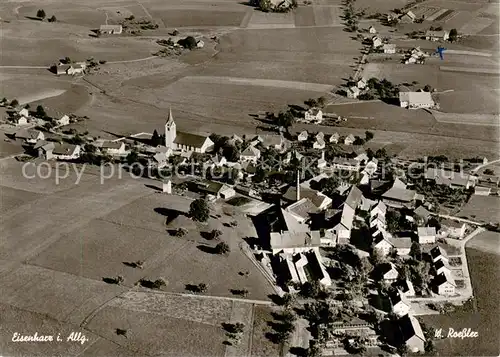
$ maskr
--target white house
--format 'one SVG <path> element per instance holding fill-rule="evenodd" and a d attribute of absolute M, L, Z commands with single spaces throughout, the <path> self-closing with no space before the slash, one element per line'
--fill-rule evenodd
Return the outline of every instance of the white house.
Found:
<path fill-rule="evenodd" d="M 360 89 L 365 89 L 367 85 L 367 83 L 365 79 L 364 78 L 360 78 L 356 83 L 356 86 Z"/>
<path fill-rule="evenodd" d="M 340 137 L 341 136 L 337 133 L 335 133 L 330 136 L 329 141 L 331 143 L 336 143 L 334 144 L 338 143 L 338 141 Z"/>
<path fill-rule="evenodd" d="M 345 137 L 344 142 L 345 145 L 352 145 L 354 143 L 355 139 L 354 135 L 350 134 L 349 135 Z"/>
<path fill-rule="evenodd" d="M 439 246 L 437 246 L 430 250 L 430 255 L 432 259 L 433 263 L 435 263 L 439 260 L 442 260 L 448 263 L 448 256 L 445 250 Z"/>
<path fill-rule="evenodd" d="M 397 270 L 395 265 L 392 263 L 388 263 L 383 265 L 382 270 L 382 275 L 383 279 L 387 282 L 393 282 L 397 280 L 399 276 L 399 274 Z"/>
<path fill-rule="evenodd" d="M 316 139 L 313 144 L 313 148 L 316 149 L 324 149 L 326 144 L 323 138 L 320 137 L 316 137 Z"/>
<path fill-rule="evenodd" d="M 436 242 L 436 231 L 435 227 L 418 227 L 417 231 L 418 237 L 418 243 L 421 244 L 432 244 Z"/>
<path fill-rule="evenodd" d="M 68 115 L 65 115 L 58 119 L 56 119 L 56 122 L 58 126 L 62 126 L 69 125 L 70 123 L 70 119 Z"/>
<path fill-rule="evenodd" d="M 24 109 L 21 109 L 18 113 L 19 116 L 23 116 L 27 118 L 29 118 L 30 114 L 29 116 L 29 112 L 27 108 L 22 108 Z"/>
<path fill-rule="evenodd" d="M 327 166 L 327 162 L 325 158 L 325 152 L 323 151 L 322 150 L 320 159 L 318 159 L 317 166 L 320 169 L 325 168 Z"/>
<path fill-rule="evenodd" d="M 439 235 L 443 237 L 453 238 L 456 239 L 460 239 L 464 238 L 466 230 L 466 225 L 464 222 L 456 221 L 449 219 L 443 219 L 445 220 L 441 220 L 441 228 L 439 232 Z"/>
<path fill-rule="evenodd" d="M 210 167 L 221 167 L 227 164 L 227 160 L 224 156 L 217 154 L 215 156 L 211 157 L 210 162 Z"/>
<path fill-rule="evenodd" d="M 422 329 L 418 320 L 411 314 L 407 314 L 398 320 L 398 323 L 402 338 L 408 348 L 409 351 L 413 353 L 422 352 L 422 354 L 425 350 L 425 344 L 426 340 Z"/>
<path fill-rule="evenodd" d="M 396 45 L 394 44 L 385 44 L 384 43 L 383 48 L 384 53 L 389 54 L 395 54 L 396 52 Z"/>
<path fill-rule="evenodd" d="M 389 297 L 391 304 L 391 309 L 393 313 L 400 317 L 407 315 L 409 313 L 411 309 L 411 305 L 410 303 L 402 292 L 398 290 L 394 291 L 396 292 L 390 294 Z"/>
<path fill-rule="evenodd" d="M 49 142 L 42 140 L 35 144 L 34 149 L 38 151 L 38 157 L 45 158 L 43 159 L 49 160 L 53 158 L 53 152 L 54 146 L 55 148 L 54 142 Z"/>
<path fill-rule="evenodd" d="M 403 23 L 413 23 L 416 19 L 416 15 L 411 11 L 409 11 L 407 12 L 399 18 L 399 21 Z"/>
<path fill-rule="evenodd" d="M 106 142 L 102 142 L 102 143 L 99 147 L 101 152 L 112 156 L 122 156 L 126 154 L 127 152 L 125 144 L 121 141 L 113 142 L 108 141 Z"/>
<path fill-rule="evenodd" d="M 356 86 L 352 86 L 348 88 L 346 92 L 347 94 L 347 98 L 355 99 L 359 97 L 360 92 L 359 88 Z"/>
<path fill-rule="evenodd" d="M 374 34 L 378 32 L 376 30 L 375 27 L 371 26 L 370 26 L 368 30 L 370 34 Z"/>
<path fill-rule="evenodd" d="M 14 122 L 16 126 L 21 126 L 26 125 L 28 124 L 28 120 L 27 117 L 23 116 L 17 116 L 14 118 Z"/>
<path fill-rule="evenodd" d="M 251 162 L 255 164 L 256 164 L 261 155 L 261 154 L 260 150 L 255 147 L 250 145 L 240 154 L 240 162 Z"/>
<path fill-rule="evenodd" d="M 299 134 L 297 138 L 298 141 L 301 142 L 306 141 L 308 138 L 308 132 L 305 130 L 300 133 Z"/>
<path fill-rule="evenodd" d="M 197 48 L 203 48 L 205 44 L 204 41 L 200 40 L 199 39 L 196 43 Z"/>
<path fill-rule="evenodd" d="M 373 48 L 377 48 L 383 45 L 383 43 L 381 39 L 377 36 L 373 36 L 372 39 L 372 44 Z"/>
<path fill-rule="evenodd" d="M 122 30 L 122 25 L 109 25 L 105 24 L 107 25 L 100 25 L 100 27 L 99 32 L 102 34 L 121 34 L 123 29 Z"/>
<path fill-rule="evenodd" d="M 316 121 L 321 122 L 323 118 L 323 113 L 321 109 L 317 108 L 311 108 L 305 112 L 305 120 L 308 121 Z"/>
<path fill-rule="evenodd" d="M 437 294 L 447 296 L 455 295 L 456 284 L 449 274 L 441 273 L 433 280 L 434 289 Z"/>
<path fill-rule="evenodd" d="M 443 41 L 447 41 L 449 38 L 449 32 L 444 30 L 438 31 L 434 31 L 428 30 L 425 35 L 426 40 L 434 41 L 438 41 L 442 40 Z"/>
<path fill-rule="evenodd" d="M 422 91 L 423 92 L 400 92 L 399 94 L 400 106 L 404 108 L 412 109 L 427 108 L 432 108 L 435 104 L 433 100 L 430 92 L 426 92 Z"/>
<path fill-rule="evenodd" d="M 434 263 L 433 267 L 436 275 L 443 274 L 447 275 L 446 274 L 450 275 L 451 274 L 451 270 L 449 265 L 447 261 L 443 260 L 438 260 L 438 261 Z"/>
<path fill-rule="evenodd" d="M 78 159 L 80 156 L 81 149 L 80 145 L 64 144 L 56 144 L 52 152 L 52 156 L 56 159 L 61 160 L 71 160 Z"/>
<path fill-rule="evenodd" d="M 165 125 L 165 146 L 173 150 L 182 151 L 189 151 L 199 153 L 204 153 L 213 149 L 214 144 L 212 140 L 207 136 L 195 134 L 184 132 L 178 132 L 172 115 L 172 111 L 170 110 L 168 119 Z"/>

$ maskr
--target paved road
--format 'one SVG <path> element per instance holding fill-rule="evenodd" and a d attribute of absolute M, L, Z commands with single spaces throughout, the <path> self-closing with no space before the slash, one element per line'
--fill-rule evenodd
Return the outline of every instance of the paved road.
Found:
<path fill-rule="evenodd" d="M 431 213 L 432 215 L 436 215 L 442 218 L 449 219 L 457 221 L 475 225 L 480 225 L 480 226 L 484 224 L 483 222 L 480 222 L 467 219 L 448 215 Z"/>
<path fill-rule="evenodd" d="M 50 67 L 46 66 L 0 66 L 0 69 L 47 69 Z"/>

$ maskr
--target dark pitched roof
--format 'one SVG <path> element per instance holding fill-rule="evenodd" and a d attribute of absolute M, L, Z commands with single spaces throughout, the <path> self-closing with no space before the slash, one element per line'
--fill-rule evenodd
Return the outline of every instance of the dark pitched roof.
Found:
<path fill-rule="evenodd" d="M 415 191 L 401 188 L 393 187 L 390 189 L 381 196 L 384 198 L 391 199 L 405 202 L 409 202 L 415 199 L 416 193 Z"/>
<path fill-rule="evenodd" d="M 73 154 L 76 149 L 78 146 L 79 145 L 67 144 L 59 144 L 61 145 L 56 145 L 54 149 L 53 150 L 53 154 L 60 155 L 69 155 Z"/>
<path fill-rule="evenodd" d="M 418 320 L 414 317 L 409 315 L 405 315 L 398 321 L 399 323 L 400 329 L 402 333 L 404 341 L 408 341 L 411 337 L 416 336 L 423 341 L 425 341 L 425 338 L 422 329 Z"/>
<path fill-rule="evenodd" d="M 439 246 L 437 246 L 432 249 L 431 248 L 430 254 L 433 259 L 438 258 L 436 257 L 442 256 L 447 258 L 447 254 L 445 250 Z"/>
<path fill-rule="evenodd" d="M 197 148 L 201 148 L 207 139 L 210 139 L 206 136 L 183 132 L 177 132 L 176 137 L 174 141 L 176 144 L 181 145 L 189 146 Z"/>

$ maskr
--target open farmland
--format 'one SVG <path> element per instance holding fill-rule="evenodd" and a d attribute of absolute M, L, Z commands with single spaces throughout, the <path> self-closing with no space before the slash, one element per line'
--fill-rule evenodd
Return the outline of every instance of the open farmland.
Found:
<path fill-rule="evenodd" d="M 467 217 L 487 223 L 492 222 L 500 222 L 500 197 L 496 196 L 478 196 L 474 195 L 462 209 L 458 214 L 460 216 Z"/>

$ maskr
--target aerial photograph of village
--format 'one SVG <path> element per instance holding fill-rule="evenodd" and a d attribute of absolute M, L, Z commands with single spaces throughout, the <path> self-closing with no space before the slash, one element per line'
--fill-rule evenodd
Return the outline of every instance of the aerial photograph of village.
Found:
<path fill-rule="evenodd" d="M 249 357 L 390 356 L 500 356 L 500 0 L 0 0 L 0 356 L 92 356 Z"/>

